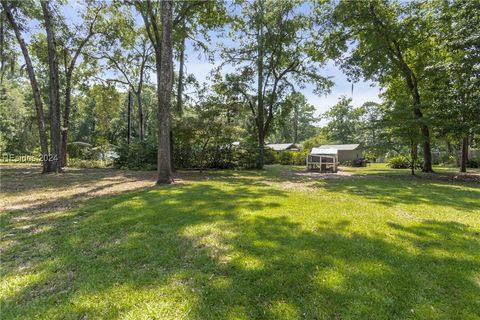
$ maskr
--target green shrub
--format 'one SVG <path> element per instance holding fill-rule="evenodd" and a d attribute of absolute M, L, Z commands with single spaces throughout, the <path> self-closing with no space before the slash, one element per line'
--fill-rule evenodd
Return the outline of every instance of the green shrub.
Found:
<path fill-rule="evenodd" d="M 276 155 L 275 151 L 272 150 L 268 148 L 265 148 L 264 153 L 264 163 L 267 165 L 275 164 L 276 162 Z"/>
<path fill-rule="evenodd" d="M 273 164 L 290 165 L 305 165 L 305 161 L 308 151 L 303 150 L 305 151 L 272 151 L 274 155 L 274 159 Z"/>
<path fill-rule="evenodd" d="M 109 160 L 87 160 L 75 158 L 69 158 L 68 161 L 68 167 L 79 168 L 105 168 L 112 167 L 113 165 L 113 161 Z"/>
<path fill-rule="evenodd" d="M 291 165 L 293 161 L 292 162 L 292 157 L 291 152 L 287 151 L 280 151 L 275 154 L 275 163 L 285 165 Z"/>
<path fill-rule="evenodd" d="M 410 160 L 406 157 L 402 156 L 396 156 L 389 158 L 387 164 L 390 168 L 399 169 L 405 169 L 410 168 L 411 162 L 410 164 Z"/>
<path fill-rule="evenodd" d="M 245 169 L 254 169 L 256 166 L 256 162 L 258 155 L 258 147 L 251 145 L 245 145 L 241 148 L 235 148 L 233 155 L 233 164 L 234 168 Z"/>
<path fill-rule="evenodd" d="M 306 163 L 306 158 L 309 152 L 308 150 L 303 150 L 294 152 L 292 150 L 293 165 L 305 165 Z"/>

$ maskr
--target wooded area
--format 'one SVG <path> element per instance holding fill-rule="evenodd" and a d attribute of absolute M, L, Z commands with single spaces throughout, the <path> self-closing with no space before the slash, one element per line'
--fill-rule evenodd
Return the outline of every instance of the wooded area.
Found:
<path fill-rule="evenodd" d="M 97 159 L 99 154 L 114 153 L 116 167 L 135 169 L 158 169 L 158 183 L 172 183 L 172 170 L 186 168 L 263 168 L 269 157 L 265 143 L 302 143 L 304 149 L 328 143 L 362 143 L 370 160 L 400 156 L 407 158 L 412 168 L 421 167 L 424 172 L 432 172 L 432 164 L 458 165 L 461 172 L 479 165 L 480 159 L 469 157 L 469 149 L 480 148 L 480 1 L 474 1 L 265 1 L 89 1 L 71 2 L 49 1 L 2 1 L 0 19 L 0 56 L 1 154 L 42 156 L 43 172 L 60 172 L 70 159 Z M 357 108 L 353 107 L 350 98 L 344 97 L 326 113 L 318 115 L 301 91 L 306 85 L 313 86 L 317 95 L 328 94 L 334 83 L 323 67 L 333 60 L 352 81 L 370 80 L 382 87 L 381 102 L 368 102 Z M 207 83 L 202 83 L 188 72 L 193 57 L 186 52 L 194 52 L 216 66 Z"/>

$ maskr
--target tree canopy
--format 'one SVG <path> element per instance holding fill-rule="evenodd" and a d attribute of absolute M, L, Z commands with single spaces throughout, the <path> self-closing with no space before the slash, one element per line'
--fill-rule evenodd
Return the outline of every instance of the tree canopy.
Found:
<path fill-rule="evenodd" d="M 471 148 L 477 148 L 480 128 L 480 4 L 476 1 L 397 1 L 393 0 L 339 1 L 262 0 L 229 2 L 215 1 L 87 1 L 73 4 L 69 1 L 1 1 L 0 20 L 0 58 L 1 153 L 42 155 L 43 172 L 59 171 L 68 164 L 68 158 L 87 157 L 94 159 L 100 157 L 94 150 L 112 150 L 116 155 L 116 166 L 135 168 L 158 168 L 158 183 L 171 183 L 172 170 L 184 168 L 207 168 L 262 167 L 271 158 L 265 148 L 266 143 L 298 143 L 306 149 L 326 143 L 362 143 L 369 158 L 377 160 L 394 155 L 403 155 L 419 163 L 424 171 L 431 171 L 434 163 L 455 163 L 463 171 L 476 160 L 469 158 Z M 326 63 L 335 63 L 351 82 L 368 80 L 378 85 L 382 91 L 378 101 L 356 105 L 350 97 L 342 95 L 334 106 L 322 106 L 312 103 L 311 95 L 327 95 L 335 84 L 326 67 Z M 190 70 L 196 55 L 211 65 L 211 73 L 198 80 Z M 92 150 L 79 152 L 78 145 L 89 144 Z"/>

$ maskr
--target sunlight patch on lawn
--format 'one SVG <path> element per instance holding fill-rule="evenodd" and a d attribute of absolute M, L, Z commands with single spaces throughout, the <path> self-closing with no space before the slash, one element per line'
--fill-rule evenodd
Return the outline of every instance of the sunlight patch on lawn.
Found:
<path fill-rule="evenodd" d="M 299 311 L 295 306 L 284 301 L 277 301 L 273 302 L 270 302 L 270 308 L 269 308 L 274 318 L 281 319 L 298 319 L 302 317 L 302 316 Z"/>

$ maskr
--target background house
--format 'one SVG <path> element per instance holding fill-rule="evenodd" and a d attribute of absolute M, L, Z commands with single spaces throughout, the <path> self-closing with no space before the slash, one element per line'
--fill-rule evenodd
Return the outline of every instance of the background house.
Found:
<path fill-rule="evenodd" d="M 363 150 L 360 144 L 340 144 L 338 145 L 323 145 L 318 148 L 321 149 L 336 149 L 338 152 L 338 162 L 352 161 L 363 158 Z"/>
<path fill-rule="evenodd" d="M 267 143 L 266 148 L 272 149 L 274 151 L 299 151 L 300 149 L 296 144 L 292 143 L 285 143 L 281 144 L 268 144 Z"/>

